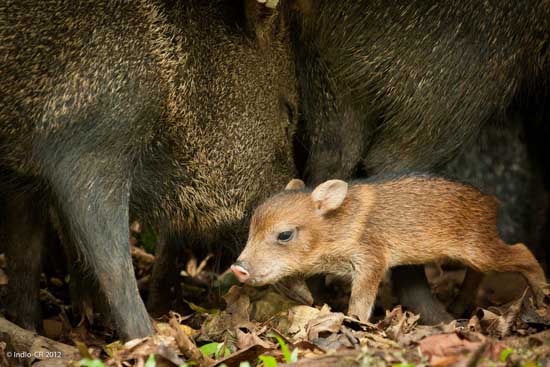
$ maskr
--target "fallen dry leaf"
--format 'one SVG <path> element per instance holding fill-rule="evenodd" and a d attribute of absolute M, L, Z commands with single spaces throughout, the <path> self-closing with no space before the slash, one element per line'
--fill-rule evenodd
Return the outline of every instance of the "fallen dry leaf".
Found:
<path fill-rule="evenodd" d="M 453 332 L 457 329 L 456 324 L 453 320 L 450 324 L 430 325 L 418 325 L 411 331 L 400 336 L 398 344 L 402 346 L 409 346 L 413 344 L 417 344 L 421 340 L 428 336 L 435 335 L 433 334 L 449 333 Z"/>
<path fill-rule="evenodd" d="M 546 304 L 536 307 L 532 298 L 524 298 L 520 314 L 520 318 L 521 322 L 530 325 L 538 327 L 546 326 L 550 326 L 550 305 Z"/>
<path fill-rule="evenodd" d="M 241 327 L 253 329 L 254 325 L 250 321 L 250 298 L 246 291 L 246 288 L 238 286 L 232 286 L 224 298 L 227 305 L 226 310 L 217 313 L 213 315 L 209 315 L 205 322 L 202 325 L 199 339 L 207 341 L 220 339 L 222 335 L 228 331 Z"/>
<path fill-rule="evenodd" d="M 257 293 L 252 298 L 251 296 L 252 308 L 250 314 L 251 319 L 260 322 L 265 322 L 276 316 L 286 315 L 289 309 L 299 304 L 297 302 L 281 294 L 270 287 L 265 290 Z"/>
<path fill-rule="evenodd" d="M 498 314 L 489 310 L 481 309 L 475 315 L 479 318 L 482 330 L 491 336 L 499 338 L 507 336 L 510 332 L 513 325 L 517 321 L 521 311 L 525 293 L 524 296 L 517 300 L 507 307 L 503 313 Z"/>
<path fill-rule="evenodd" d="M 387 336 L 396 341 L 399 341 L 402 336 L 412 331 L 416 325 L 420 317 L 419 315 L 416 315 L 408 311 L 403 311 L 401 306 L 397 306 L 388 314 L 384 320 L 380 322 L 377 326 L 381 328 L 385 329 Z"/>
<path fill-rule="evenodd" d="M 288 318 L 290 322 L 290 326 L 288 328 L 288 332 L 293 335 L 294 340 L 306 339 L 307 335 L 306 326 L 310 321 L 318 316 L 321 311 L 316 308 L 312 307 L 303 305 L 298 305 L 300 306 L 295 306 L 290 309 L 288 314 Z"/>
<path fill-rule="evenodd" d="M 321 311 L 318 316 L 308 322 L 306 326 L 306 331 L 308 339 L 311 340 L 318 338 L 320 335 L 328 333 L 337 333 L 340 329 L 344 320 L 344 313 L 336 313 L 330 312 L 326 313 Z"/>
<path fill-rule="evenodd" d="M 273 288 L 286 297 L 300 304 L 309 305 L 311 306 L 313 303 L 313 297 L 304 279 L 295 277 L 289 277 L 291 278 L 286 278 L 279 282 L 273 285 Z"/>
<path fill-rule="evenodd" d="M 213 366 L 219 366 L 224 364 L 229 367 L 235 367 L 239 366 L 241 362 L 249 361 L 253 361 L 257 359 L 261 355 L 265 353 L 265 352 L 269 350 L 260 345 L 253 345 L 245 349 L 241 350 L 217 361 Z"/>
<path fill-rule="evenodd" d="M 468 331 L 473 332 L 481 332 L 482 328 L 480 319 L 477 313 L 476 312 L 468 321 L 468 323 L 466 327 Z"/>
<path fill-rule="evenodd" d="M 236 331 L 237 340 L 237 344 L 238 349 L 246 349 L 254 345 L 259 345 L 266 349 L 274 349 L 275 345 L 271 342 L 262 340 L 256 333 L 252 332 L 248 333 L 238 329 Z"/>
<path fill-rule="evenodd" d="M 433 367 L 445 367 L 450 366 L 455 364 L 461 359 L 461 355 L 440 356 L 434 355 L 430 360 L 430 366 Z"/>
<path fill-rule="evenodd" d="M 174 336 L 160 335 L 154 335 L 150 337 L 131 340 L 123 345 L 112 348 L 112 357 L 107 361 L 107 365 L 110 366 L 114 365 L 119 366 L 123 364 L 123 362 L 130 360 L 145 361 L 151 353 L 159 356 L 176 365 L 180 365 L 184 363 L 183 359 L 177 355 L 178 347 Z"/>
<path fill-rule="evenodd" d="M 461 355 L 475 350 L 483 343 L 479 342 L 473 342 L 463 338 L 461 338 L 455 333 L 447 333 L 445 334 L 440 334 L 428 336 L 419 342 L 419 348 L 422 354 L 430 358 L 430 363 L 433 358 L 447 357 L 457 355 Z"/>

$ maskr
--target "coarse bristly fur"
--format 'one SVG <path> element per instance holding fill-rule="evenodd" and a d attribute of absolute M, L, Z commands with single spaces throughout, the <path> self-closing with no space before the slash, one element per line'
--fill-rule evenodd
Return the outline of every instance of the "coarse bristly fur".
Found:
<path fill-rule="evenodd" d="M 499 238 L 496 226 L 497 201 L 493 196 L 485 195 L 471 186 L 433 176 L 409 174 L 348 184 L 340 180 L 330 180 L 317 186 L 312 192 L 304 190 L 287 190 L 270 198 L 256 209 L 251 220 L 248 242 L 236 264 L 245 276 L 240 279 L 255 285 L 272 283 L 289 276 L 329 273 L 352 276 L 352 286 L 349 313 L 365 321 L 369 319 L 381 279 L 390 267 L 449 260 L 458 261 L 477 271 L 484 272 L 520 272 L 526 279 L 539 302 L 543 300 L 546 280 L 542 269 L 530 251 L 523 244 L 507 245 Z"/>
<path fill-rule="evenodd" d="M 272 193 L 293 175 L 292 141 L 296 112 L 296 84 L 284 6 L 274 10 L 251 0 L 243 1 L 205 0 L 158 2 L 152 0 L 130 1 L 8 1 L 0 4 L 0 152 L 0 165 L 22 177 L 31 177 L 37 189 L 50 193 L 51 202 L 57 209 L 66 238 L 76 249 L 82 261 L 93 273 L 105 294 L 120 335 L 125 338 L 141 337 L 153 331 L 138 293 L 128 249 L 128 221 L 131 214 L 166 232 L 178 231 L 204 237 L 242 221 L 250 205 Z M 26 287 L 17 281 L 17 274 L 27 271 L 23 260 L 20 269 L 11 268 L 10 284 L 15 295 L 8 309 L 17 315 L 17 302 L 31 302 L 37 295 L 21 294 Z M 10 254 L 17 258 L 16 241 L 12 239 Z"/>
<path fill-rule="evenodd" d="M 514 104 L 544 111 L 544 118 L 539 122 L 546 126 L 550 114 L 546 102 L 550 96 L 550 5 L 547 0 L 509 1 L 456 1 L 348 0 L 342 1 L 321 0 L 312 2 L 311 11 L 297 18 L 295 45 L 305 127 L 309 157 L 305 168 L 312 181 L 330 169 L 335 177 L 349 177 L 360 161 L 368 174 L 405 168 L 423 170 L 439 166 L 455 156 L 460 148 L 478 136 L 481 127 L 494 118 L 505 115 Z"/>

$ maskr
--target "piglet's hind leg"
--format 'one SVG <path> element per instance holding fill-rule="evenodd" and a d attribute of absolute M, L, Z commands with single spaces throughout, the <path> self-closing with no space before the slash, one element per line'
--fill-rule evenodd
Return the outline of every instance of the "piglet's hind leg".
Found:
<path fill-rule="evenodd" d="M 479 244 L 472 249 L 475 251 L 463 251 L 463 254 L 467 254 L 471 257 L 463 259 L 464 262 L 476 270 L 483 272 L 516 272 L 521 274 L 526 279 L 536 298 L 537 303 L 542 304 L 544 301 L 544 291 L 547 285 L 546 279 L 543 271 L 537 260 L 530 251 L 524 244 L 520 243 L 513 245 L 508 245 L 499 239 L 491 244 Z"/>

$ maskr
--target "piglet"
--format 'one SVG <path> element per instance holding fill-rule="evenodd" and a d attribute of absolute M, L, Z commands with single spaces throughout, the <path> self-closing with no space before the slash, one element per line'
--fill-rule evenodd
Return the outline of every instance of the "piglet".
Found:
<path fill-rule="evenodd" d="M 311 191 L 306 189 L 302 181 L 293 179 L 284 191 L 272 197 L 256 208 L 251 221 L 248 240 L 245 248 L 231 269 L 239 280 L 255 286 L 271 284 L 290 276 L 308 276 L 321 273 L 352 277 L 352 288 L 348 313 L 364 321 L 370 317 L 380 281 L 389 268 L 400 265 L 424 264 L 444 260 L 459 262 L 478 272 L 517 272 L 523 275 L 534 293 L 538 302 L 542 302 L 546 281 L 544 273 L 536 259 L 524 244 L 507 245 L 499 237 L 496 226 L 498 203 L 494 197 L 483 193 L 471 186 L 439 177 L 417 174 L 409 174 L 349 183 L 339 180 L 328 180 Z"/>

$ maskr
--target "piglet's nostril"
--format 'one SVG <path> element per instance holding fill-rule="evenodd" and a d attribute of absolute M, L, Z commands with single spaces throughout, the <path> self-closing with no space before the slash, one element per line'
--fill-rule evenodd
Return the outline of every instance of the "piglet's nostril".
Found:
<path fill-rule="evenodd" d="M 237 262 L 231 266 L 231 270 L 240 282 L 244 283 L 245 282 L 249 279 L 250 275 L 248 271 L 243 267 L 241 262 Z"/>

